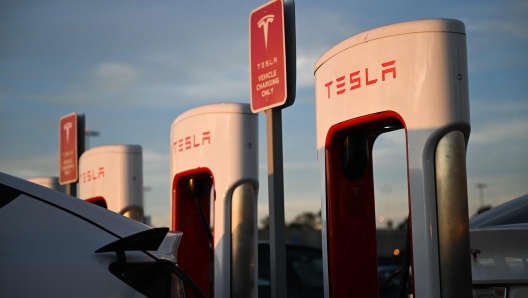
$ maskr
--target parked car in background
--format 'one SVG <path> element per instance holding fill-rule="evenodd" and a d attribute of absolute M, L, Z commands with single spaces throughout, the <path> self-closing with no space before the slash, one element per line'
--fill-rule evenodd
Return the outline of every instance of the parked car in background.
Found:
<path fill-rule="evenodd" d="M 395 297 L 397 296 L 400 279 L 400 274 L 401 266 L 397 265 L 384 265 L 382 266 L 378 266 L 378 276 L 379 298 L 386 298 Z"/>
<path fill-rule="evenodd" d="M 513 298 L 528 297 L 528 194 L 527 194 L 486 211 L 476 216 L 470 220 L 470 231 L 472 262 L 473 297 L 490 297 Z"/>
<path fill-rule="evenodd" d="M 286 264 L 287 286 L 287 298 L 317 298 L 324 297 L 322 251 L 320 248 L 294 244 L 286 244 Z M 271 297 L 270 270 L 270 250 L 268 242 L 259 242 L 258 247 L 258 298 L 264 298 Z"/>
<path fill-rule="evenodd" d="M 286 259 L 287 289 L 289 298 L 305 297 L 309 298 L 324 297 L 323 270 L 322 249 L 305 245 L 291 244 L 286 244 Z M 266 298 L 271 297 L 270 276 L 270 254 L 268 242 L 260 242 L 258 248 L 258 292 L 259 298 Z M 395 264 L 386 264 L 378 267 L 378 279 L 379 285 L 383 285 L 383 289 L 380 288 L 380 298 L 391 297 L 396 297 L 400 276 L 396 273 L 400 271 L 400 266 Z"/>

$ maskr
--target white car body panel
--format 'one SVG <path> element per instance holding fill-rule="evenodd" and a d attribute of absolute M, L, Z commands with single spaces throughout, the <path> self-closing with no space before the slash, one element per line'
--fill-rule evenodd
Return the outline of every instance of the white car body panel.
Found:
<path fill-rule="evenodd" d="M 482 289 L 497 288 L 505 288 L 507 292 L 507 297 L 512 298 L 528 297 L 528 221 L 528 194 L 491 209 L 473 218 L 469 223 L 472 227 L 470 231 L 471 247 L 473 256 L 472 273 L 474 292 L 474 297 L 478 297 L 475 292 Z"/>
<path fill-rule="evenodd" d="M 110 264 L 116 262 L 115 252 L 94 253 L 100 248 L 119 239 L 151 229 L 150 227 L 95 205 L 54 190 L 14 177 L 0 173 L 0 269 L 0 297 L 144 297 L 143 295 L 113 275 L 108 269 Z M 168 259 L 166 255 L 172 251 L 162 244 L 160 253 L 156 252 L 126 251 L 126 262 L 150 261 L 154 263 L 156 257 Z M 166 236 L 164 241 L 172 242 Z"/>

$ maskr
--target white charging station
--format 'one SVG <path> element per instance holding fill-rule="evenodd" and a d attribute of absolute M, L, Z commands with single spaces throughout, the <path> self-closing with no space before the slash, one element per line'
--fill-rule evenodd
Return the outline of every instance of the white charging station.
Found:
<path fill-rule="evenodd" d="M 209 275 L 214 276 L 214 294 L 215 298 L 228 297 L 257 297 L 257 265 L 256 261 L 257 245 L 257 204 L 258 182 L 258 115 L 252 113 L 249 104 L 224 103 L 203 106 L 189 110 L 178 117 L 171 126 L 171 153 L 170 172 L 172 184 L 172 229 L 184 232 L 178 256 L 179 264 L 191 277 L 207 296 L 211 295 Z M 213 220 L 214 274 L 209 271 L 209 243 L 197 209 L 198 200 L 202 200 L 203 210 L 207 216 L 213 207 Z M 192 179 L 193 183 L 204 181 L 206 189 L 199 195 L 192 195 L 187 190 Z M 192 196 L 196 196 L 196 204 Z M 211 199 L 214 206 L 210 206 Z"/>
<path fill-rule="evenodd" d="M 66 191 L 66 186 L 64 185 L 60 185 L 58 177 L 46 176 L 37 176 L 39 177 L 34 177 L 27 179 L 29 181 L 36 184 L 59 191 L 65 193 Z"/>
<path fill-rule="evenodd" d="M 395 24 L 369 30 L 349 38 L 330 49 L 315 64 L 316 115 L 318 160 L 321 173 L 325 297 L 343 297 L 349 295 L 360 297 L 378 297 L 373 178 L 371 153 L 375 138 L 381 133 L 401 128 L 406 130 L 409 198 L 412 277 L 415 297 L 471 297 L 471 270 L 468 220 L 465 151 L 470 132 L 467 59 L 465 27 L 461 21 L 446 19 L 429 19 Z"/>
<path fill-rule="evenodd" d="M 143 221 L 143 177 L 142 154 L 142 147 L 138 145 L 130 145 L 116 144 L 114 145 L 105 145 L 92 148 L 86 151 L 81 155 L 79 163 L 79 198 L 96 204 L 141 222 Z"/>

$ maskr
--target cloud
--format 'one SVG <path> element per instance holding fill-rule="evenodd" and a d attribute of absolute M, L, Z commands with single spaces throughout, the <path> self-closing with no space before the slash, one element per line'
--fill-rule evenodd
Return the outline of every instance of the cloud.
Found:
<path fill-rule="evenodd" d="M 183 96 L 191 100 L 198 100 L 207 103 L 222 101 L 230 101 L 243 99 L 247 99 L 249 102 L 249 81 L 246 71 L 241 71 L 241 73 L 246 73 L 246 78 L 242 79 L 238 76 L 231 76 L 228 74 L 222 72 L 209 76 L 205 76 L 198 81 L 183 88 Z"/>
<path fill-rule="evenodd" d="M 528 30 L 525 28 L 523 28 L 525 21 L 513 19 L 506 20 L 485 21 L 471 24 L 467 27 L 469 32 L 493 32 L 503 34 L 512 37 L 522 39 L 528 39 Z"/>
<path fill-rule="evenodd" d="M 486 117 L 492 116 L 495 117 L 501 116 L 502 117 L 506 117 L 510 116 L 514 113 L 528 113 L 528 102 L 522 99 L 515 101 L 493 100 L 486 100 L 476 99 L 474 104 L 471 108 L 472 113 L 475 112 L 482 117 L 481 113 L 484 113 Z"/>
<path fill-rule="evenodd" d="M 208 77 L 205 75 L 202 77 L 185 84 L 181 84 L 177 82 L 162 84 L 144 84 L 138 92 L 140 96 L 146 100 L 148 98 L 149 105 L 159 107 L 176 107 L 181 104 L 196 106 L 198 105 L 222 102 L 231 102 L 236 101 L 249 102 L 249 83 L 248 79 L 239 79 L 235 77 L 231 77 L 227 74 L 221 72 Z"/>
<path fill-rule="evenodd" d="M 94 73 L 94 82 L 96 89 L 102 91 L 102 92 L 115 93 L 123 92 L 125 90 L 133 84 L 138 81 L 139 76 L 139 72 L 135 68 L 128 64 L 111 62 L 109 63 L 102 63 L 96 66 Z"/>
<path fill-rule="evenodd" d="M 316 62 L 320 55 L 316 53 L 307 53 L 303 51 L 299 51 L 297 57 L 297 89 L 309 88 L 314 89 L 314 81 L 315 79 L 313 69 Z"/>
<path fill-rule="evenodd" d="M 492 5 L 484 6 L 480 7 L 480 20 L 472 21 L 471 19 L 468 23 L 467 28 L 468 33 L 475 33 L 480 32 L 488 34 L 499 34 L 507 37 L 525 40 L 528 39 L 528 30 L 525 29 L 528 27 L 528 18 L 525 17 L 528 13 L 528 3 L 525 1 L 518 1 L 516 2 L 507 2 L 500 5 L 498 9 L 494 2 Z M 487 17 L 482 18 L 483 14 Z M 508 16 L 505 19 L 504 16 Z"/>
<path fill-rule="evenodd" d="M 39 176 L 58 176 L 58 155 L 38 155 L 36 156 L 26 156 L 22 158 L 2 158 L 0 161 L 0 168 L 2 172 L 24 179 Z"/>
<path fill-rule="evenodd" d="M 502 103 L 498 105 L 494 108 L 494 112 L 501 112 L 509 114 L 509 113 L 514 112 L 528 112 L 528 102 L 505 102 L 507 103 Z"/>
<path fill-rule="evenodd" d="M 523 139 L 528 135 L 528 119 L 520 119 L 507 122 L 496 122 L 485 125 L 483 128 L 478 130 L 479 131 L 472 132 L 469 140 L 470 144 L 478 145 L 485 144 L 501 144 L 507 141 Z"/>

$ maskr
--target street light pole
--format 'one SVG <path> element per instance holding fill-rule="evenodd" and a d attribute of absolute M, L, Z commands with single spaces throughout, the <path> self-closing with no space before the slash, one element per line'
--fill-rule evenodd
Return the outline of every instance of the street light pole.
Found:
<path fill-rule="evenodd" d="M 487 187 L 487 184 L 483 183 L 477 183 L 476 186 L 477 189 L 479 189 L 480 202 L 480 206 L 483 207 L 484 205 L 484 196 L 483 189 Z"/>
<path fill-rule="evenodd" d="M 97 131 L 90 131 L 87 127 L 85 130 L 85 138 L 86 150 L 90 148 L 89 143 L 89 137 L 95 137 L 99 136 L 99 132 Z"/>

